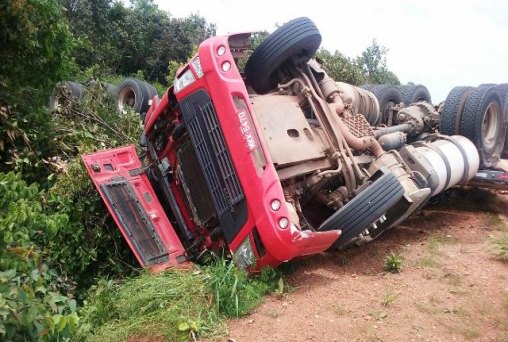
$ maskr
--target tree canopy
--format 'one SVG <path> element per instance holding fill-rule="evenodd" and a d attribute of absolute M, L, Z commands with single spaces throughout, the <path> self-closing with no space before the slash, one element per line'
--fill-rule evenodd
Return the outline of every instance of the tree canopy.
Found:
<path fill-rule="evenodd" d="M 347 57 L 337 50 L 333 53 L 325 49 L 321 49 L 317 52 L 317 56 L 322 62 L 331 77 L 338 81 L 349 83 L 354 85 L 358 85 L 370 83 L 377 84 L 390 84 L 399 85 L 400 82 L 397 76 L 387 68 L 386 61 L 387 48 L 378 44 L 374 38 L 372 45 L 368 46 L 358 57 L 354 58 Z"/>
<path fill-rule="evenodd" d="M 104 71 L 113 74 L 131 75 L 141 71 L 145 78 L 152 81 L 164 82 L 169 62 L 185 63 L 194 48 L 202 41 L 215 33 L 215 26 L 209 23 L 202 17 L 194 14 L 184 18 L 175 18 L 169 13 L 162 10 L 151 0 L 131 0 L 130 6 L 126 7 L 122 2 L 107 0 L 60 0 L 72 31 L 79 43 L 75 53 L 75 61 L 82 69 L 97 65 Z"/>

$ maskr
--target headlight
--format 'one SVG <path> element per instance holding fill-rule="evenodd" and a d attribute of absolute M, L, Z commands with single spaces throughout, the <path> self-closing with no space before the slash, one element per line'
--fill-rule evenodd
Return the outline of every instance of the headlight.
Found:
<path fill-rule="evenodd" d="M 186 70 L 181 76 L 176 79 L 174 83 L 174 90 L 175 94 L 179 92 L 184 88 L 191 84 L 195 81 L 195 77 L 190 69 Z"/>
<path fill-rule="evenodd" d="M 251 265 L 255 262 L 255 256 L 251 244 L 249 235 L 246 238 L 234 253 L 233 255 L 233 259 L 237 267 L 244 269 Z"/>
<path fill-rule="evenodd" d="M 204 73 L 201 66 L 199 57 L 197 57 L 193 59 L 191 63 L 194 69 L 194 70 L 200 79 L 204 74 Z"/>

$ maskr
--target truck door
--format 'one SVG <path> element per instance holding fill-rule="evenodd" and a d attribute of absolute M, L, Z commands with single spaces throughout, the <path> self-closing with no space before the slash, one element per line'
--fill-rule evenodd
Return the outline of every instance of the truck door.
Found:
<path fill-rule="evenodd" d="M 142 165 L 136 153 L 134 145 L 117 148 L 82 156 L 86 168 L 107 207 L 142 267 L 159 270 L 185 262 L 185 250 L 173 227 L 156 196 L 147 176 L 143 171 Z"/>

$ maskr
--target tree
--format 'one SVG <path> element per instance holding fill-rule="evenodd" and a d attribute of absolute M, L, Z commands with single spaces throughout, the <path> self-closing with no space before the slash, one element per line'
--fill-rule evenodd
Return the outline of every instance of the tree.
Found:
<path fill-rule="evenodd" d="M 160 10 L 153 0 L 130 0 L 130 7 L 126 7 L 123 2 L 113 2 L 109 0 L 61 0 L 66 10 L 68 22 L 74 34 L 80 43 L 75 56 L 78 65 L 83 69 L 97 65 L 106 73 L 129 75 L 135 74 L 139 71 L 149 80 L 164 83 L 166 78 L 168 63 L 172 61 L 178 63 L 186 62 L 197 45 L 215 32 L 215 26 L 207 23 L 205 19 L 197 15 L 191 15 L 185 18 L 174 18 L 167 12 Z"/>
<path fill-rule="evenodd" d="M 388 51 L 386 47 L 379 45 L 375 39 L 374 39 L 371 45 L 365 49 L 357 59 L 356 61 L 366 74 L 368 79 L 368 83 L 383 84 L 390 84 L 399 85 L 400 82 L 395 74 L 388 70 L 386 63 L 386 55 Z"/>
<path fill-rule="evenodd" d="M 49 92 L 56 82 L 65 78 L 74 65 L 70 57 L 73 47 L 72 36 L 61 14 L 61 8 L 57 0 L 17 0 L 0 2 L 0 142 L 0 171 L 32 169 L 31 175 L 40 179 L 48 175 L 40 170 L 32 167 L 36 164 L 42 165 L 40 155 L 49 148 L 51 138 L 48 115 L 43 109 L 49 96 Z M 28 170 L 23 176 L 29 176 Z"/>
<path fill-rule="evenodd" d="M 17 0 L 0 2 L 0 87 L 10 89 L 24 87 L 33 87 L 38 88 L 52 86 L 54 82 L 62 77 L 70 66 L 69 57 L 72 46 L 72 38 L 65 22 L 61 20 L 61 8 L 56 0 L 41 1 L 37 0 Z"/>
<path fill-rule="evenodd" d="M 325 49 L 320 49 L 317 53 L 317 58 L 321 61 L 330 77 L 335 80 L 355 85 L 366 84 L 367 78 L 363 70 L 356 60 L 347 57 L 338 51 L 336 51 L 332 54 L 331 52 Z"/>

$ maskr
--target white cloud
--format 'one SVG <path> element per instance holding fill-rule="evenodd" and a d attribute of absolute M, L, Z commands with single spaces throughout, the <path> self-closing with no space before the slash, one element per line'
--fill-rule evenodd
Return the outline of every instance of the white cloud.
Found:
<path fill-rule="evenodd" d="M 376 38 L 378 43 L 388 48 L 388 66 L 404 82 L 422 83 L 428 87 L 435 102 L 443 100 L 452 87 L 459 85 L 477 85 L 481 83 L 499 83 L 508 82 L 508 3 L 502 0 L 474 0 L 454 1 L 438 0 L 416 1 L 393 0 L 389 1 L 367 0 L 327 2 L 270 1 L 264 0 L 251 1 L 231 0 L 208 1 L 204 0 L 184 1 L 155 0 L 161 8 L 167 10 L 175 17 L 182 17 L 194 13 L 198 13 L 217 26 L 219 35 L 234 32 L 262 30 L 274 31 L 276 22 L 280 24 L 300 16 L 307 16 L 315 22 L 323 36 L 322 46 L 330 50 L 338 50 L 351 57 L 356 56 Z"/>

